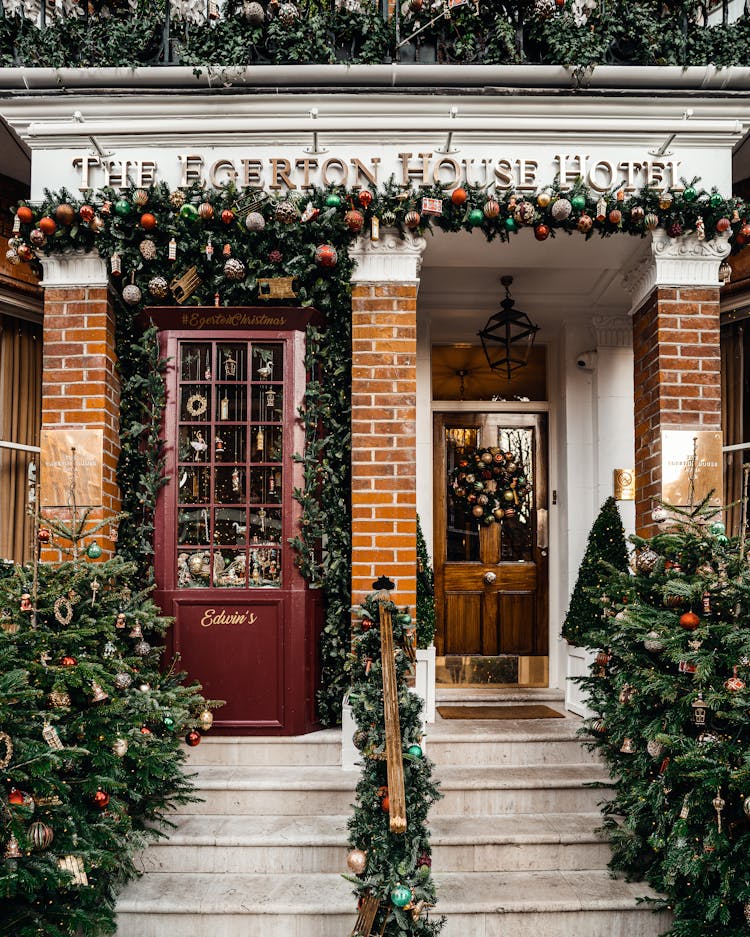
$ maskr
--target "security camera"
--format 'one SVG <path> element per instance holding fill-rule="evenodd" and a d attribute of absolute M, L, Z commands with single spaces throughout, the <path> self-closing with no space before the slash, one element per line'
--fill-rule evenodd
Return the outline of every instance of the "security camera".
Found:
<path fill-rule="evenodd" d="M 589 371 L 595 371 L 597 360 L 597 350 L 591 350 L 580 353 L 576 358 L 576 367 L 582 370 Z"/>

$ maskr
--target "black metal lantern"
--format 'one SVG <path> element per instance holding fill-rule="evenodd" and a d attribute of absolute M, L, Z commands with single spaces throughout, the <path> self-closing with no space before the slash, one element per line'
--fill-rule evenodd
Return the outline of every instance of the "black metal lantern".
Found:
<path fill-rule="evenodd" d="M 505 371 L 508 381 L 512 376 L 513 372 L 527 365 L 536 334 L 540 326 L 533 324 L 526 314 L 514 308 L 514 301 L 510 296 L 509 288 L 513 281 L 513 276 L 502 276 L 501 283 L 506 289 L 506 297 L 501 303 L 501 311 L 490 317 L 483 329 L 478 332 L 489 366 L 492 370 Z"/>

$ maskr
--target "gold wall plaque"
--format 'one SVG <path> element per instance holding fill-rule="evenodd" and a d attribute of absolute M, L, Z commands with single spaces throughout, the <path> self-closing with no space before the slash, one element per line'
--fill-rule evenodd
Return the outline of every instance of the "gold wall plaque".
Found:
<path fill-rule="evenodd" d="M 666 430 L 661 433 L 662 453 L 662 499 L 667 505 L 682 506 L 696 505 L 713 491 L 710 503 L 719 506 L 723 504 L 722 455 L 722 433 L 718 431 L 692 430 Z"/>
<path fill-rule="evenodd" d="M 628 501 L 635 500 L 635 470 L 632 468 L 619 468 L 614 470 L 614 499 L 620 501 Z"/>
<path fill-rule="evenodd" d="M 71 485 L 73 462 L 73 448 L 75 448 L 75 471 L 76 475 L 75 498 L 78 507 L 101 506 L 102 497 L 103 429 L 76 430 L 72 429 L 43 429 L 41 435 L 41 507 L 68 507 L 71 503 Z"/>

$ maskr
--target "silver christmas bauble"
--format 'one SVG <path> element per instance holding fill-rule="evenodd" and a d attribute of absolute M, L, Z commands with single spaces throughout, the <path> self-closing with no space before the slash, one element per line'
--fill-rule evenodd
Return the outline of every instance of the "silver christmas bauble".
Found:
<path fill-rule="evenodd" d="M 662 523 L 667 517 L 667 510 L 662 506 L 658 506 L 653 509 L 651 513 L 652 519 L 655 523 Z"/>
<path fill-rule="evenodd" d="M 358 849 L 354 849 L 348 854 L 346 862 L 349 868 L 354 874 L 361 875 L 365 871 L 367 863 L 367 855 L 365 851 Z"/>
<path fill-rule="evenodd" d="M 21 259 L 18 253 L 14 249 L 10 249 L 6 251 L 6 259 L 10 264 L 15 265 L 20 265 Z"/>
<path fill-rule="evenodd" d="M 652 739 L 647 742 L 647 751 L 649 755 L 653 758 L 658 758 L 662 755 L 664 748 L 662 744 L 656 740 Z"/>
<path fill-rule="evenodd" d="M 137 305 L 140 301 L 142 296 L 140 288 L 134 284 L 128 284 L 123 289 L 122 296 L 123 301 L 130 305 Z"/>
<path fill-rule="evenodd" d="M 648 548 L 637 553 L 634 560 L 635 571 L 642 574 L 648 575 L 652 573 L 658 561 L 659 557 L 656 552 Z"/>
<path fill-rule="evenodd" d="M 159 299 L 162 299 L 166 297 L 168 293 L 168 284 L 165 278 L 160 276 L 156 276 L 149 280 L 148 289 L 152 296 Z"/>
<path fill-rule="evenodd" d="M 551 214 L 554 220 L 558 222 L 565 221 L 570 215 L 572 211 L 572 203 L 566 198 L 559 198 L 551 205 Z"/>
<path fill-rule="evenodd" d="M 644 648 L 648 651 L 654 653 L 658 653 L 664 650 L 664 644 L 658 633 L 654 631 L 650 631 L 646 636 L 643 641 Z"/>
<path fill-rule="evenodd" d="M 128 750 L 128 743 L 126 739 L 118 737 L 113 743 L 112 748 L 113 753 L 118 757 L 124 757 Z"/>
<path fill-rule="evenodd" d="M 115 687 L 122 690 L 127 689 L 131 685 L 132 681 L 131 675 L 125 672 L 120 672 L 115 675 L 114 682 Z"/>
<path fill-rule="evenodd" d="M 265 229 L 266 224 L 264 216 L 259 212 L 250 212 L 246 218 L 245 224 L 248 231 L 255 232 L 259 232 Z"/>
<path fill-rule="evenodd" d="M 134 653 L 139 656 L 144 657 L 148 655 L 151 651 L 151 647 L 149 643 L 145 641 L 139 641 L 134 647 Z"/>
<path fill-rule="evenodd" d="M 224 263 L 224 274 L 227 279 L 234 281 L 241 281 L 245 275 L 245 266 L 243 262 L 235 258 L 230 258 Z"/>
<path fill-rule="evenodd" d="M 37 247 L 41 247 L 45 244 L 47 239 L 45 234 L 40 229 L 36 228 L 30 232 L 29 238 L 32 244 Z"/>
<path fill-rule="evenodd" d="M 254 0 L 245 0 L 243 7 L 243 17 L 252 25 L 260 25 L 264 22 L 265 14 L 262 5 Z"/>
<path fill-rule="evenodd" d="M 149 239 L 146 239 L 139 243 L 139 249 L 142 256 L 145 260 L 153 260 L 157 254 L 157 248 L 155 242 Z"/>

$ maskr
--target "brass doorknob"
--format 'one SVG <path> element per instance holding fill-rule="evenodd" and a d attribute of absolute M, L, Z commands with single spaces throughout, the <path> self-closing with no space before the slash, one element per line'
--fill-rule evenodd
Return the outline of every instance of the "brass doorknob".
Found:
<path fill-rule="evenodd" d="M 497 577 L 496 573 L 492 571 L 486 571 L 483 575 L 483 579 L 485 584 L 489 585 L 493 585 L 496 581 Z"/>

